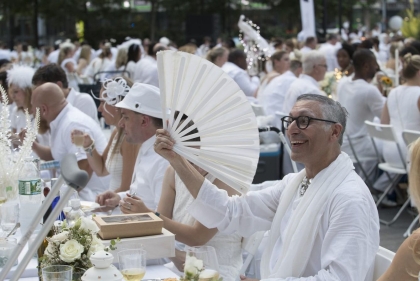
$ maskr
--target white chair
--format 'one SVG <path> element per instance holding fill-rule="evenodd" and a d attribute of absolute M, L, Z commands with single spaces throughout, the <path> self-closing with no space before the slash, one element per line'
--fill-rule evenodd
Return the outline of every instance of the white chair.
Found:
<path fill-rule="evenodd" d="M 257 252 L 258 248 L 262 241 L 265 233 L 265 231 L 258 231 L 249 237 L 243 238 L 242 243 L 242 248 L 245 252 L 246 250 L 247 256 L 245 260 L 244 260 L 242 268 L 240 270 L 239 275 L 243 275 L 245 275 L 245 273 L 251 262 Z M 239 280 L 239 276 L 238 277 L 237 279 Z"/>
<path fill-rule="evenodd" d="M 404 130 L 402 134 L 404 141 L 406 144 L 408 146 L 415 141 L 420 137 L 420 132 L 418 131 L 408 130 Z M 413 228 L 419 224 L 419 221 L 420 215 L 417 215 L 415 219 L 413 220 L 408 228 L 404 234 L 404 237 L 407 237 L 411 235 Z"/>
<path fill-rule="evenodd" d="M 255 116 L 264 116 L 266 115 L 264 110 L 263 106 L 254 102 L 251 102 L 251 106 L 255 114 Z"/>
<path fill-rule="evenodd" d="M 375 257 L 374 266 L 374 272 L 372 281 L 375 281 L 379 279 L 386 271 L 390 265 L 395 255 L 395 253 L 385 248 L 381 247 L 379 247 L 379 249 Z"/>
<path fill-rule="evenodd" d="M 403 156 L 394 131 L 392 125 L 387 125 L 374 123 L 369 121 L 365 121 L 366 126 L 369 134 L 372 140 L 373 145 L 378 158 L 378 168 L 385 172 L 389 177 L 391 182 L 382 195 L 375 204 L 379 206 L 390 190 L 394 188 L 399 182 L 402 177 L 407 173 L 405 160 Z M 375 138 L 384 141 L 394 142 L 398 150 L 403 168 L 404 169 L 393 166 L 386 162 L 382 161 L 382 157 L 380 156 L 378 151 L 374 140 Z M 380 222 L 388 226 L 394 223 L 411 202 L 409 197 L 391 221 L 380 220 Z M 396 175 L 392 180 L 389 173 L 395 174 Z"/>

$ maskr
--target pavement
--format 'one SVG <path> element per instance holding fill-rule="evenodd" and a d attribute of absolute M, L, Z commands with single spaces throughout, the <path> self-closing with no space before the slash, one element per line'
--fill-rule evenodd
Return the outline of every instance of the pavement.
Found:
<path fill-rule="evenodd" d="M 386 226 L 381 223 L 380 230 L 380 245 L 394 252 L 396 252 L 401 244 L 405 239 L 403 235 L 415 217 L 415 215 L 410 211 L 405 210 L 396 222 L 390 226 Z M 388 221 L 392 219 L 397 212 L 399 208 L 378 208 L 380 218 Z M 418 224 L 414 229 L 419 228 Z"/>

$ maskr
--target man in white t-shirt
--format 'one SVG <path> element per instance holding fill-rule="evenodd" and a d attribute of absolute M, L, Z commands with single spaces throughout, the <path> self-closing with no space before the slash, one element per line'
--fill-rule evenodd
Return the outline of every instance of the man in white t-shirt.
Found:
<path fill-rule="evenodd" d="M 79 130 L 87 133 L 94 139 L 94 147 L 100 154 L 104 151 L 107 145 L 107 141 L 101 130 L 99 124 L 78 109 L 69 104 L 59 86 L 53 83 L 45 83 L 35 88 L 33 92 L 31 101 L 34 108 L 40 108 L 41 126 L 41 131 L 49 129 L 51 134 L 49 147 L 41 145 L 36 142 L 33 145 L 33 150 L 43 161 L 56 160 L 61 161 L 66 154 L 71 153 L 76 153 L 79 168 L 85 170 L 91 178 L 85 188 L 78 192 L 81 200 L 94 201 L 96 196 L 102 192 L 108 189 L 109 181 L 109 176 L 103 177 L 98 177 L 93 171 L 88 162 L 86 154 L 86 150 L 79 149 L 71 142 L 71 132 L 74 130 Z"/>
<path fill-rule="evenodd" d="M 122 101 L 115 105 L 121 109 L 122 118 L 119 123 L 119 127 L 124 128 L 125 140 L 130 143 L 142 144 L 137 157 L 129 193 L 124 192 L 116 193 L 111 191 L 107 191 L 97 197 L 97 202 L 102 206 L 104 205 L 114 207 L 118 205 L 122 199 L 135 193 L 137 195 L 132 198 L 141 199 L 147 207 L 152 210 L 156 210 L 160 199 L 164 175 L 169 163 L 155 152 L 153 145 L 156 138 L 155 134 L 157 129 L 162 128 L 162 113 L 160 103 L 160 93 L 158 88 L 151 85 L 139 83 L 135 83 Z M 130 211 L 131 209 L 131 204 L 122 201 L 120 207 Z"/>
<path fill-rule="evenodd" d="M 322 44 L 320 48 L 319 47 L 319 51 L 323 52 L 326 58 L 327 67 L 327 71 L 333 71 L 337 68 L 339 68 L 336 56 L 337 50 L 337 44 L 338 40 L 336 34 L 330 34 L 326 43 Z"/>
<path fill-rule="evenodd" d="M 327 68 L 325 55 L 319 51 L 311 51 L 303 55 L 302 64 L 303 73 L 291 84 L 289 89 L 286 94 L 283 106 L 282 112 L 288 114 L 293 107 L 296 102 L 298 97 L 304 94 L 315 94 L 324 95 L 319 87 L 318 82 L 324 79 Z"/>
<path fill-rule="evenodd" d="M 305 41 L 305 45 L 302 47 L 300 51 L 302 54 L 315 50 L 317 45 L 317 39 L 318 38 L 310 36 L 312 37 L 307 37 Z"/>
<path fill-rule="evenodd" d="M 142 58 L 136 63 L 134 72 L 133 81 L 135 82 L 147 84 L 152 85 L 156 87 L 159 87 L 158 73 L 157 68 L 157 63 L 156 54 L 160 51 L 167 50 L 167 47 L 161 44 L 155 44 L 152 49 L 149 46 L 149 51 L 147 55 Z"/>
<path fill-rule="evenodd" d="M 33 85 L 38 86 L 45 83 L 49 82 L 57 84 L 61 88 L 63 92 L 65 97 L 69 103 L 90 117 L 99 124 L 97 108 L 93 99 L 89 94 L 84 93 L 80 93 L 73 89 L 68 87 L 68 82 L 67 77 L 65 73 L 61 67 L 56 64 L 49 64 L 38 69 L 35 73 L 32 80 Z"/>

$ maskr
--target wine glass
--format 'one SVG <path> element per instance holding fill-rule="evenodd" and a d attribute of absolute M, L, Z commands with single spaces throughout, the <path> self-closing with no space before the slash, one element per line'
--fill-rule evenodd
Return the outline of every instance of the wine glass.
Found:
<path fill-rule="evenodd" d="M 146 251 L 142 249 L 128 249 L 130 250 L 125 250 L 118 252 L 119 268 L 123 276 L 124 280 L 129 281 L 139 281 L 145 276 L 146 270 Z"/>
<path fill-rule="evenodd" d="M 187 262 L 192 256 L 199 260 L 203 261 L 203 270 L 199 274 L 199 281 L 204 281 L 219 280 L 219 266 L 217 257 L 216 252 L 214 248 L 210 246 L 204 246 L 190 247 L 186 246 L 186 264 L 189 262 Z"/>
<path fill-rule="evenodd" d="M 79 155 L 85 152 L 83 150 L 84 139 L 84 135 L 85 133 L 84 131 L 74 130 L 72 133 L 73 138 L 73 142 L 77 149 L 76 155 Z"/>

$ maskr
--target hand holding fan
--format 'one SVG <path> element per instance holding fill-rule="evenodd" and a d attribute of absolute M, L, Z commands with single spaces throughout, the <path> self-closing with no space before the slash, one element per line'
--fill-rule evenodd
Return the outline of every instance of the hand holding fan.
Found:
<path fill-rule="evenodd" d="M 164 128 L 168 130 L 175 141 L 174 151 L 208 172 L 241 193 L 246 193 L 254 177 L 259 157 L 259 137 L 256 119 L 248 100 L 237 84 L 220 68 L 208 61 L 197 56 L 182 52 L 172 51 L 163 51 L 158 53 L 157 58 Z"/>

